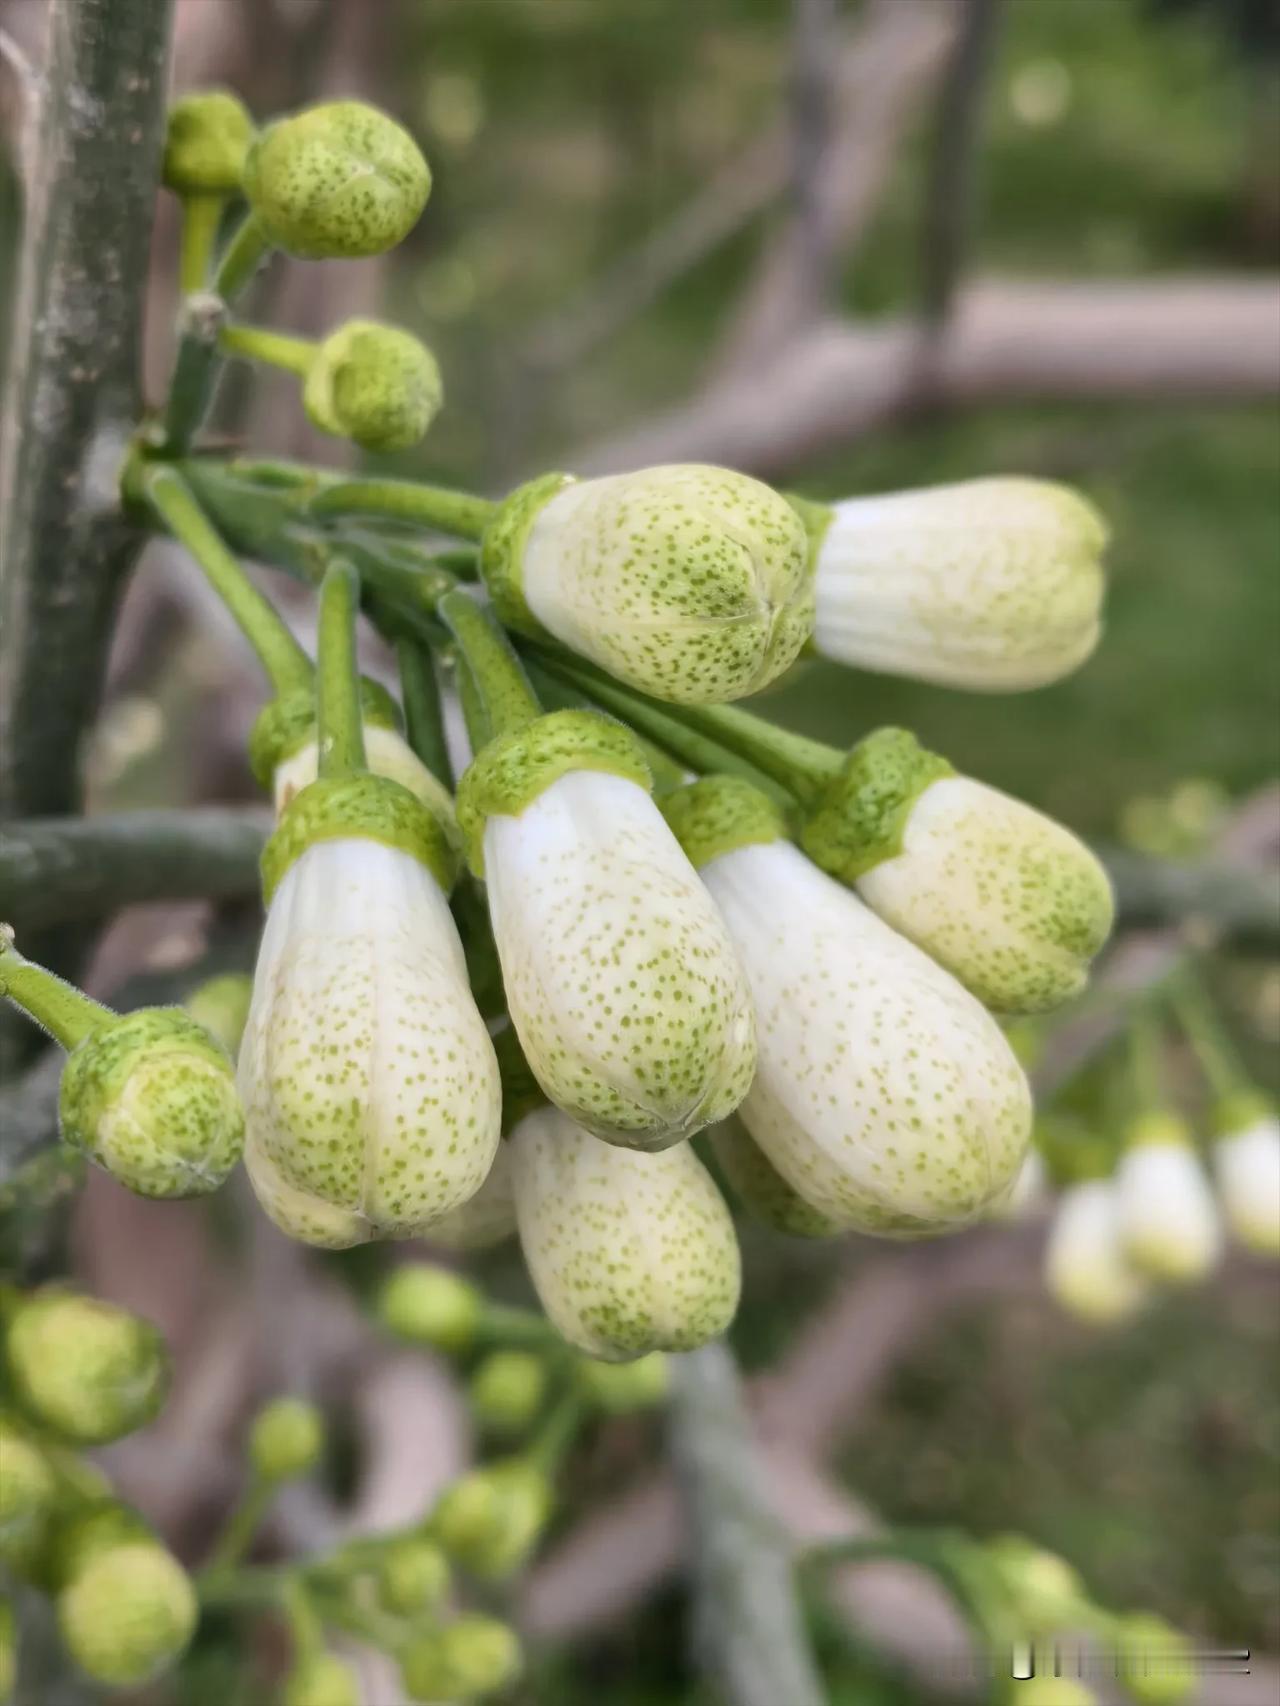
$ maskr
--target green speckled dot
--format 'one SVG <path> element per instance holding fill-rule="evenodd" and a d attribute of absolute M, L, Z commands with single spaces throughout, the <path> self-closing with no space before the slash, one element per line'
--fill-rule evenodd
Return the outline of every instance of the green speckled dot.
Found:
<path fill-rule="evenodd" d="M 417 338 L 397 328 L 365 320 L 352 320 L 324 339 L 317 351 L 304 385 L 304 406 L 311 421 L 323 431 L 346 438 L 367 449 L 384 452 L 411 447 L 421 439 L 443 403 L 443 386 L 436 358 Z"/>
<path fill-rule="evenodd" d="M 800 844 L 819 867 L 849 884 L 875 865 L 899 851 L 908 815 L 916 799 L 932 780 L 955 773 L 948 761 L 922 747 L 912 732 L 890 726 L 874 732 L 856 745 L 801 826 Z"/>

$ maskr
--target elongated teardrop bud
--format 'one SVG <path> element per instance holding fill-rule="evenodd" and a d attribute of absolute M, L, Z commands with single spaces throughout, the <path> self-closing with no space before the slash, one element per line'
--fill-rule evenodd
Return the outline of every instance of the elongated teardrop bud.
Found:
<path fill-rule="evenodd" d="M 758 1220 L 778 1231 L 797 1237 L 822 1238 L 838 1235 L 843 1229 L 838 1221 L 833 1221 L 797 1192 L 777 1170 L 736 1115 L 713 1129 L 710 1136 L 713 1153 L 732 1191 Z"/>
<path fill-rule="evenodd" d="M 169 1366 L 163 1342 L 154 1325 L 106 1302 L 55 1288 L 28 1296 L 12 1311 L 5 1338 L 7 1366 L 15 1397 L 29 1416 L 68 1443 L 85 1446 L 108 1443 L 144 1425 L 157 1413 L 167 1392 Z"/>
<path fill-rule="evenodd" d="M 1280 1121 L 1270 1100 L 1249 1091 L 1221 1099 L 1213 1112 L 1212 1163 L 1222 1211 L 1231 1234 L 1243 1246 L 1263 1256 L 1280 1257 Z"/>
<path fill-rule="evenodd" d="M 1215 1264 L 1221 1252 L 1221 1229 L 1209 1183 L 1191 1141 L 1188 1128 L 1178 1116 L 1159 1112 L 1145 1114 L 1132 1121 L 1126 1133 L 1126 1150 L 1116 1175 L 1117 1202 L 1122 1236 L 1131 1261 L 1151 1278 L 1169 1283 L 1187 1283 L 1203 1278 Z"/>
<path fill-rule="evenodd" d="M 1151 1292 L 1148 1280 L 1129 1258 L 1123 1239 L 1115 1185 L 1109 1178 L 1091 1177 L 1069 1183 L 1061 1193 L 1046 1249 L 1046 1282 L 1051 1295 L 1072 1314 L 1093 1325 L 1112 1325 L 1128 1319 L 1146 1302 Z"/>

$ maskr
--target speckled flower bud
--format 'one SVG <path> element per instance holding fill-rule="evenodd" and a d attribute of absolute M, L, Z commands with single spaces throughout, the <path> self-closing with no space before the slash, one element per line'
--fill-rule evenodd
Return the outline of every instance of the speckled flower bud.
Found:
<path fill-rule="evenodd" d="M 544 1472 L 531 1462 L 515 1456 L 469 1472 L 443 1491 L 431 1516 L 431 1531 L 448 1553 L 473 1574 L 485 1580 L 499 1580 L 513 1573 L 528 1559 L 544 1529 L 552 1508 L 552 1488 Z"/>
<path fill-rule="evenodd" d="M 607 1414 L 622 1414 L 662 1404 L 668 1396 L 670 1385 L 670 1365 L 664 1352 L 653 1352 L 629 1363 L 611 1363 L 584 1357 L 576 1371 L 578 1388 L 590 1403 Z"/>
<path fill-rule="evenodd" d="M 484 1297 L 473 1284 L 441 1267 L 419 1262 L 408 1262 L 397 1267 L 383 1284 L 376 1309 L 381 1322 L 391 1333 L 409 1342 L 452 1353 L 466 1351 L 474 1341 L 484 1315 Z"/>
<path fill-rule="evenodd" d="M 787 670 L 811 634 L 813 603 L 804 526 L 785 500 L 753 478 L 726 469 L 690 463 L 577 482 L 565 476 L 545 476 L 508 497 L 485 536 L 482 558 L 483 575 L 503 623 L 527 633 L 550 635 L 622 680 L 658 698 L 679 703 L 718 703 L 756 692 Z"/>
<path fill-rule="evenodd" d="M 1188 1283 L 1205 1277 L 1221 1254 L 1221 1229 L 1210 1186 L 1184 1123 L 1175 1116 L 1156 1113 L 1143 1116 L 1133 1122 L 1126 1134 L 1127 1148 L 1116 1174 L 1117 1201 L 1122 1238 L 1131 1261 L 1154 1279 L 1170 1283 Z"/>
<path fill-rule="evenodd" d="M 833 1225 L 891 1236 L 924 1236 L 956 1229 L 981 1217 L 1011 1182 L 1026 1152 L 1031 1122 L 1030 1092 L 1024 1075 L 996 1022 L 958 982 L 781 838 L 775 807 L 745 782 L 715 776 L 671 795 L 663 804 L 723 915 L 748 977 L 756 1007 L 759 1048 L 758 1073 L 740 1112 L 745 1127 L 786 1182 Z"/>
<path fill-rule="evenodd" d="M 804 823 L 800 842 L 820 867 L 852 886 L 879 916 L 937 960 L 989 1007 L 1003 1014 L 1047 1010 L 1081 992 L 1091 961 L 1108 937 L 1114 913 L 1110 883 L 1100 863 L 1076 836 L 1034 809 L 977 781 L 954 774 L 946 761 L 927 751 L 906 730 L 885 728 L 859 742 Z"/>
<path fill-rule="evenodd" d="M 177 1661 L 190 1641 L 197 1619 L 197 1600 L 190 1578 L 170 1552 L 146 1533 L 126 1534 L 114 1538 L 67 1540 L 73 1558 L 57 1600 L 58 1625 L 63 1640 L 76 1663 L 91 1679 L 113 1688 L 134 1687 L 153 1678 Z"/>
<path fill-rule="evenodd" d="M 195 91 L 179 99 L 169 108 L 161 178 L 166 186 L 180 194 L 228 196 L 240 187 L 248 150 L 254 135 L 254 123 L 244 104 L 233 94 L 222 89 Z"/>
<path fill-rule="evenodd" d="M 457 807 L 474 868 L 483 871 L 512 1021 L 531 1069 L 547 1096 L 599 1137 L 640 1148 L 663 1149 L 733 1111 L 749 1084 L 756 1056 L 749 993 L 723 924 L 649 794 L 647 769 L 633 737 L 620 725 L 591 713 L 562 710 L 490 743 L 461 781 Z"/>
<path fill-rule="evenodd" d="M 281 1229 L 307 1242 L 341 1248 L 375 1237 L 419 1235 L 478 1191 L 490 1169 L 499 1139 L 500 1085 L 491 1043 L 467 984 L 464 955 L 442 886 L 451 876 L 451 856 L 437 821 L 404 789 L 384 778 L 360 775 L 314 783 L 292 803 L 262 857 L 269 907 L 239 1066 L 239 1082 L 246 1113 L 246 1166 L 260 1201 Z"/>
<path fill-rule="evenodd" d="M 127 1187 L 147 1197 L 168 1198 L 202 1195 L 218 1188 L 239 1159 L 244 1139 L 244 1120 L 229 1056 L 207 1031 L 180 1009 L 142 1009 L 102 1024 L 70 1052 L 60 1086 L 60 1122 L 64 1141 L 85 1153 Z"/>
<path fill-rule="evenodd" d="M 1244 1094 L 1222 1101 L 1214 1111 L 1212 1161 L 1221 1209 L 1232 1236 L 1246 1248 L 1265 1256 L 1280 1257 L 1280 1122 L 1270 1102 L 1253 1094 Z"/>
<path fill-rule="evenodd" d="M 1199 1696 L 1199 1670 L 1194 1649 L 1188 1639 L 1162 1619 L 1149 1613 L 1129 1614 L 1117 1621 L 1114 1633 L 1115 1654 L 1118 1661 L 1117 1673 L 1125 1693 L 1139 1706 L 1178 1706 Z"/>
<path fill-rule="evenodd" d="M 0 1565 L 20 1565 L 39 1544 L 57 1496 L 57 1479 L 48 1458 L 37 1442 L 10 1420 L 0 1414 Z"/>
<path fill-rule="evenodd" d="M 291 1671 L 285 1680 L 282 1706 L 360 1706 L 361 1696 L 358 1678 L 352 1667 L 331 1653 L 321 1652 L 305 1659 Z"/>
<path fill-rule="evenodd" d="M 281 1481 L 305 1475 L 318 1463 L 324 1448 L 324 1429 L 322 1416 L 314 1405 L 299 1399 L 286 1397 L 271 1402 L 262 1409 L 253 1421 L 249 1439 L 249 1459 L 257 1475 L 267 1481 Z"/>
<path fill-rule="evenodd" d="M 1046 1283 L 1051 1294 L 1064 1309 L 1090 1324 L 1109 1325 L 1129 1319 L 1149 1297 L 1149 1283 L 1128 1257 L 1122 1236 L 1116 1189 L 1111 1179 L 1089 1178 L 1068 1185 L 1061 1193 L 1046 1249 Z"/>
<path fill-rule="evenodd" d="M 233 1060 L 237 1054 L 247 1018 L 252 992 L 252 977 L 243 973 L 231 973 L 207 979 L 189 994 L 185 1004 L 188 1015 L 215 1039 Z"/>
<path fill-rule="evenodd" d="M 816 610 L 813 644 L 821 655 L 847 664 L 978 691 L 1011 691 L 1041 686 L 1069 674 L 1091 654 L 1099 638 L 1104 579 L 1101 558 L 1108 533 L 1096 511 L 1075 490 L 1026 478 L 989 478 L 916 491 L 848 500 L 831 507 L 799 503 L 813 540 Z"/>
<path fill-rule="evenodd" d="M 605 1360 L 622 1361 L 658 1350 L 690 1350 L 724 1333 L 736 1310 L 740 1287 L 740 1256 L 731 1216 L 709 1173 L 686 1144 L 651 1155 L 600 1142 L 555 1108 L 528 1114 L 511 1136 L 518 1221 L 523 1252 L 539 1299 L 556 1330 L 578 1349 Z"/>
<path fill-rule="evenodd" d="M 710 1135 L 712 1151 L 732 1192 L 758 1221 L 788 1235 L 807 1238 L 824 1238 L 837 1235 L 844 1229 L 801 1196 L 778 1171 L 736 1116 L 714 1128 Z"/>
<path fill-rule="evenodd" d="M 414 1537 L 396 1541 L 385 1547 L 379 1560 L 375 1581 L 379 1600 L 384 1609 L 398 1616 L 421 1618 L 437 1609 L 445 1599 L 451 1584 L 451 1571 L 443 1551 L 432 1541 Z"/>
<path fill-rule="evenodd" d="M 168 1360 L 161 1336 L 153 1325 L 106 1302 L 65 1291 L 51 1290 L 34 1293 L 17 1306 L 10 1319 L 6 1337 L 7 1362 L 12 1389 L 26 1414 L 69 1443 L 85 1445 L 105 1444 L 143 1426 L 157 1413 L 167 1392 Z"/>
<path fill-rule="evenodd" d="M 314 106 L 265 127 L 250 149 L 244 172 L 244 190 L 254 213 L 274 243 L 288 253 L 305 258 L 363 257 L 382 253 L 400 243 L 417 222 L 431 190 L 431 171 L 411 135 L 385 113 L 360 101 L 340 101 Z"/>
<path fill-rule="evenodd" d="M 509 1152 L 506 1144 L 499 1144 L 492 1166 L 479 1190 L 465 1202 L 431 1225 L 428 1235 L 431 1244 L 447 1251 L 464 1252 L 489 1248 L 516 1234 L 516 1221 L 513 1184 Z"/>
<path fill-rule="evenodd" d="M 368 320 L 351 320 L 324 339 L 319 346 L 304 383 L 303 404 L 312 423 L 326 433 L 350 439 L 365 449 L 386 452 L 410 447 L 420 441 L 443 404 L 443 385 L 435 356 L 416 338 L 401 329 Z"/>
<path fill-rule="evenodd" d="M 401 1656 L 403 1682 L 411 1700 L 423 1702 L 450 1702 L 475 1699 L 510 1686 L 519 1676 L 523 1663 L 518 1637 L 509 1626 L 483 1614 L 468 1613 L 441 1629 L 418 1637 L 407 1646 Z"/>
<path fill-rule="evenodd" d="M 493 1352 L 481 1362 L 469 1383 L 467 1397 L 471 1413 L 482 1428 L 494 1434 L 512 1436 L 523 1432 L 532 1424 L 542 1405 L 548 1389 L 548 1369 L 542 1358 L 530 1352 L 509 1350 Z"/>

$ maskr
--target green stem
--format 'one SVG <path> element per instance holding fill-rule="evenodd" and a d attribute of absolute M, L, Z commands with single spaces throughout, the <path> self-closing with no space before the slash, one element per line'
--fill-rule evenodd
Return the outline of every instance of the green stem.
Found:
<path fill-rule="evenodd" d="M 196 1586 L 201 1606 L 210 1609 L 249 1607 L 259 1609 L 279 1609 L 285 1584 L 285 1573 L 277 1568 L 238 1568 L 220 1565 L 208 1567 L 196 1576 Z"/>
<path fill-rule="evenodd" d="M 545 1316 L 534 1311 L 506 1305 L 487 1303 L 479 1325 L 479 1339 L 486 1345 L 545 1347 L 561 1342 Z"/>
<path fill-rule="evenodd" d="M 312 499 L 309 509 L 313 516 L 364 514 L 412 522 L 466 539 L 480 540 L 498 506 L 493 501 L 465 493 L 413 482 L 389 479 L 348 480 L 328 486 Z"/>
<path fill-rule="evenodd" d="M 87 1036 L 115 1017 L 111 1010 L 94 1001 L 70 984 L 21 956 L 13 945 L 13 938 L 7 926 L 0 926 L 0 996 L 9 998 L 66 1050 L 70 1051 Z"/>
<path fill-rule="evenodd" d="M 304 1584 L 294 1574 L 284 1582 L 282 1590 L 283 1606 L 294 1650 L 295 1661 L 301 1665 L 313 1660 L 323 1649 L 323 1626 L 315 1606 Z"/>
<path fill-rule="evenodd" d="M 183 478 L 170 466 L 152 466 L 143 476 L 143 492 L 152 509 L 169 531 L 192 554 L 258 656 L 277 694 L 312 685 L 313 665 L 269 600 L 258 590 L 210 522 Z"/>
<path fill-rule="evenodd" d="M 1129 1034 L 1129 1073 L 1132 1096 L 1139 1114 L 1159 1110 L 1165 1102 L 1161 1038 L 1159 1025 L 1150 1012 L 1139 1010 L 1132 1019 Z"/>
<path fill-rule="evenodd" d="M 446 741 L 442 705 L 432 650 L 419 640 L 403 637 L 397 643 L 396 648 L 408 737 L 411 748 L 437 779 L 450 789 L 455 785 Z"/>
<path fill-rule="evenodd" d="M 317 679 L 317 721 L 319 740 L 319 774 L 324 777 L 343 777 L 363 771 L 366 767 L 354 627 L 360 598 L 359 578 L 349 563 L 338 561 L 326 571 L 320 594 Z"/>
<path fill-rule="evenodd" d="M 552 709 L 592 707 L 593 699 L 582 690 L 562 680 L 539 661 L 526 658 L 526 666 L 541 702 Z M 668 793 L 685 784 L 687 774 L 684 765 L 670 755 L 670 749 L 659 745 L 632 727 L 632 732 L 642 747 L 654 780 L 656 794 Z"/>
<path fill-rule="evenodd" d="M 218 342 L 222 351 L 249 360 L 258 361 L 303 376 L 309 372 L 318 347 L 314 341 L 278 333 L 251 325 L 235 324 L 222 327 Z"/>
<path fill-rule="evenodd" d="M 179 287 L 184 296 L 203 290 L 207 281 L 220 224 L 227 198 L 214 194 L 192 194 L 182 197 L 182 224 L 179 269 Z"/>
<path fill-rule="evenodd" d="M 226 304 L 218 295 L 200 290 L 185 297 L 179 314 L 179 343 L 163 417 L 163 452 L 172 457 L 184 455 L 205 421 L 212 401 L 218 369 L 218 339 L 226 317 Z"/>
<path fill-rule="evenodd" d="M 1190 1043 L 1213 1095 L 1221 1101 L 1249 1088 L 1250 1079 L 1218 1016 L 1213 1009 L 1202 987 L 1192 974 L 1179 981 L 1173 1003 L 1178 1020 Z"/>
<path fill-rule="evenodd" d="M 269 237 L 251 210 L 234 233 L 223 255 L 215 277 L 213 289 L 225 302 L 232 302 L 248 282 L 273 246 Z"/>
<path fill-rule="evenodd" d="M 486 719 L 495 737 L 525 726 L 540 715 L 539 703 L 505 634 L 487 607 L 481 607 L 464 591 L 446 593 L 437 606 L 437 615 L 454 637 L 465 666 L 471 673 Z"/>
<path fill-rule="evenodd" d="M 575 1393 L 567 1393 L 555 1406 L 522 1455 L 534 1466 L 549 1477 L 554 1475 L 577 1435 L 585 1416 L 584 1407 Z"/>
<path fill-rule="evenodd" d="M 224 1572 L 231 1572 L 248 1550 L 278 1486 L 254 1474 L 250 1477 L 240 1500 L 233 1509 L 220 1536 L 211 1551 L 206 1569 L 211 1579 Z"/>
<path fill-rule="evenodd" d="M 459 699 L 469 742 L 473 756 L 481 751 L 494 736 L 474 677 L 464 658 L 454 648 L 452 656 L 455 686 Z"/>

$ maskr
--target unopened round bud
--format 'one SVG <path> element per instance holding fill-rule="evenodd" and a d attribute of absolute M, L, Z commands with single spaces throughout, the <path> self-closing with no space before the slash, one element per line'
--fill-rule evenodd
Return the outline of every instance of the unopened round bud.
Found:
<path fill-rule="evenodd" d="M 319 346 L 304 383 L 303 404 L 313 424 L 331 435 L 347 438 L 370 451 L 394 451 L 419 443 L 443 403 L 443 385 L 435 356 L 419 340 L 401 329 L 367 320 L 352 320 L 327 337 Z"/>
<path fill-rule="evenodd" d="M 1089 1605 L 1088 1594 L 1078 1573 L 1060 1557 L 1018 1536 L 1000 1536 L 986 1547 L 987 1556 L 999 1575 L 1027 1630 L 1037 1632 L 1059 1631 L 1072 1627 Z"/>
<path fill-rule="evenodd" d="M 1184 1636 L 1158 1616 L 1139 1613 L 1119 1619 L 1114 1632 L 1118 1672 L 1123 1688 L 1139 1706 L 1178 1706 L 1196 1693 L 1197 1675 L 1191 1645 Z"/>
<path fill-rule="evenodd" d="M 430 192 L 432 174 L 411 135 L 386 114 L 361 101 L 339 101 L 316 106 L 267 126 L 256 138 L 245 165 L 244 190 L 257 218 L 279 249 L 304 258 L 362 257 L 379 254 L 397 245 L 415 225 Z"/>
<path fill-rule="evenodd" d="M 157 1413 L 167 1391 L 168 1359 L 161 1336 L 153 1325 L 105 1302 L 68 1292 L 54 1291 L 34 1295 L 18 1307 L 10 1321 L 7 1336 L 7 1360 L 15 1396 L 29 1415 L 70 1443 L 86 1445 L 110 1442 L 144 1425 Z"/>
<path fill-rule="evenodd" d="M 465 1474 L 442 1494 L 432 1515 L 432 1530 L 446 1550 L 474 1574 L 490 1581 L 504 1578 L 525 1562 L 542 1532 L 551 1510 L 552 1489 L 544 1472 L 519 1457 Z"/>
<path fill-rule="evenodd" d="M 432 1611 L 441 1604 L 449 1589 L 451 1577 L 448 1561 L 439 1546 L 429 1540 L 413 1538 L 395 1542 L 386 1547 L 379 1562 L 376 1584 L 379 1599 L 385 1609 L 393 1614 L 411 1617 Z"/>
<path fill-rule="evenodd" d="M 96 1028 L 71 1051 L 61 1080 L 60 1117 L 63 1140 L 88 1154 L 127 1187 L 147 1197 L 168 1198 L 202 1195 L 219 1187 L 242 1153 L 245 1124 L 229 1054 L 213 1037 L 180 1008 L 141 1009 Z"/>
<path fill-rule="evenodd" d="M 189 1576 L 167 1550 L 153 1539 L 141 1538 L 93 1550 L 58 1595 L 57 1610 L 61 1635 L 74 1661 L 94 1680 L 113 1687 L 134 1686 L 152 1678 L 178 1658 L 192 1637 L 197 1617 L 197 1600 Z"/>
<path fill-rule="evenodd" d="M 360 1692 L 358 1678 L 350 1666 L 332 1654 L 321 1653 L 303 1661 L 286 1678 L 283 1693 L 283 1706 L 360 1706 Z"/>
<path fill-rule="evenodd" d="M 281 1481 L 301 1476 L 313 1468 L 320 1458 L 324 1445 L 323 1417 L 314 1405 L 296 1398 L 282 1398 L 269 1403 L 255 1418 L 251 1431 L 249 1445 L 250 1460 L 256 1473 L 265 1480 Z"/>
<path fill-rule="evenodd" d="M 610 1363 L 584 1357 L 578 1366 L 578 1379 L 581 1390 L 593 1405 L 607 1413 L 618 1414 L 658 1405 L 664 1402 L 669 1392 L 670 1370 L 668 1359 L 663 1352 L 654 1352 L 628 1363 Z"/>
<path fill-rule="evenodd" d="M 198 986 L 187 998 L 186 1009 L 191 1018 L 200 1025 L 235 1059 L 247 1020 L 252 993 L 252 977 L 244 973 L 231 973 L 211 978 Z"/>
<path fill-rule="evenodd" d="M 402 1655 L 402 1672 L 406 1690 L 414 1701 L 437 1702 L 476 1698 L 508 1686 L 521 1674 L 522 1658 L 518 1637 L 509 1626 L 483 1614 L 466 1614 L 444 1628 L 411 1642 Z"/>
<path fill-rule="evenodd" d="M 383 1286 L 378 1302 L 378 1314 L 384 1326 L 399 1338 L 449 1352 L 462 1352 L 472 1344 L 484 1310 L 484 1297 L 473 1285 L 444 1269 L 427 1264 L 407 1263 L 396 1269 Z"/>
<path fill-rule="evenodd" d="M 229 91 L 214 89 L 194 92 L 176 101 L 169 111 L 162 169 L 163 184 L 180 194 L 226 196 L 239 188 L 255 125 L 243 103 Z"/>
<path fill-rule="evenodd" d="M 0 1416 L 0 1562 L 20 1563 L 38 1543 L 57 1492 L 55 1474 L 46 1456 L 37 1443 Z"/>
<path fill-rule="evenodd" d="M 547 1388 L 547 1369 L 542 1359 L 533 1353 L 520 1351 L 494 1352 L 481 1363 L 471 1381 L 468 1396 L 473 1414 L 482 1427 L 499 1434 L 515 1434 L 528 1427 L 541 1407 Z"/>

